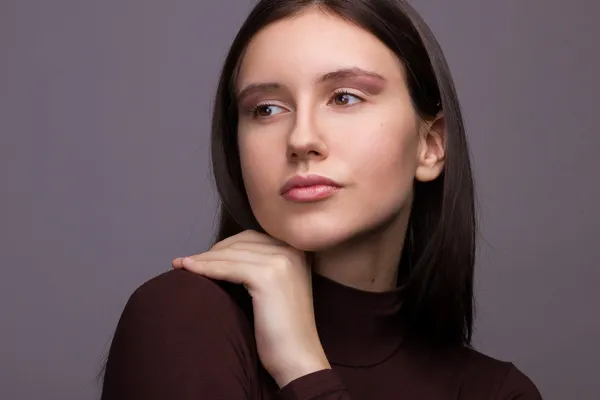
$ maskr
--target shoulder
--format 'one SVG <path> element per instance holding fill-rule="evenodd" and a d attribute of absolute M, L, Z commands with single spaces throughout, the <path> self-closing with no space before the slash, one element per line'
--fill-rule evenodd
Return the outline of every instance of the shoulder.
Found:
<path fill-rule="evenodd" d="M 125 319 L 129 325 L 167 327 L 184 329 L 188 331 L 201 330 L 204 334 L 237 331 L 242 334 L 251 334 L 251 325 L 239 302 L 234 295 L 235 289 L 197 274 L 182 270 L 170 270 L 147 281 L 138 287 L 129 298 L 121 317 L 122 323 Z"/>
<path fill-rule="evenodd" d="M 138 287 L 130 297 L 129 302 L 139 303 L 151 305 L 171 304 L 175 305 L 194 304 L 198 304 L 202 300 L 202 304 L 218 302 L 222 305 L 230 303 L 232 299 L 225 289 L 215 281 L 200 275 L 192 273 L 181 269 L 168 271 L 150 279 Z"/>
<path fill-rule="evenodd" d="M 466 394 L 465 399 L 476 398 L 483 398 L 478 396 L 488 396 L 486 398 L 501 400 L 510 400 L 514 399 L 527 400 L 541 400 L 541 395 L 537 388 L 530 378 L 518 369 L 513 363 L 496 359 L 471 348 L 462 348 L 456 356 L 461 360 L 461 393 Z"/>
<path fill-rule="evenodd" d="M 229 291 L 220 283 L 183 270 L 173 270 L 153 278 L 139 286 L 129 298 L 118 322 L 108 355 L 103 388 L 103 398 L 111 399 L 140 398 L 150 399 L 165 398 L 247 398 L 257 390 L 258 362 L 252 325 Z"/>

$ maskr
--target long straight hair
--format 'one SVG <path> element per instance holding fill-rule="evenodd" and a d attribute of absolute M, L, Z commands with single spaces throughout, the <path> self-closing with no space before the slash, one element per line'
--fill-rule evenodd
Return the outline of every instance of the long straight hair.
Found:
<path fill-rule="evenodd" d="M 211 158 L 213 173 L 220 199 L 219 222 L 215 242 L 249 229 L 263 231 L 252 213 L 243 184 L 237 140 L 238 115 L 234 87 L 240 63 L 248 43 L 259 30 L 276 21 L 292 17 L 311 6 L 349 21 L 370 32 L 394 52 L 405 67 L 407 83 L 413 105 L 421 118 L 432 118 L 442 113 L 445 119 L 446 158 L 444 170 L 438 178 L 430 182 L 415 182 L 413 201 L 408 230 L 404 240 L 397 245 L 403 247 L 402 258 L 399 262 L 399 284 L 405 286 L 402 313 L 408 330 L 433 344 L 471 346 L 474 312 L 473 285 L 476 233 L 473 180 L 463 120 L 454 84 L 442 51 L 432 32 L 414 9 L 405 0 L 261 0 L 253 9 L 235 38 L 224 63 L 217 89 L 212 119 Z"/>

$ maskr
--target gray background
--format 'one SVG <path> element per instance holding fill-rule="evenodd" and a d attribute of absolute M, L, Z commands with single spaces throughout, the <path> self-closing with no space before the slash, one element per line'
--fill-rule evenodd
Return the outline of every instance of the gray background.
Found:
<path fill-rule="evenodd" d="M 227 47 L 250 8 L 250 0 L 199 1 L 195 0 L 52 0 L 0 0 L 0 173 L 1 191 L 0 246 L 3 268 L 0 280 L 0 399 L 94 399 L 99 392 L 95 377 L 127 297 L 142 281 L 169 269 L 171 258 L 203 249 L 211 237 L 216 203 L 208 171 L 208 134 L 210 105 L 219 69 Z M 476 338 L 477 348 L 495 357 L 512 360 L 537 383 L 546 399 L 599 399 L 598 374 L 600 326 L 597 309 L 600 299 L 597 254 L 600 232 L 598 157 L 600 141 L 598 131 L 600 7 L 596 0 L 414 0 L 446 51 L 463 106 L 474 159 L 482 225 L 477 287 L 479 311 Z"/>

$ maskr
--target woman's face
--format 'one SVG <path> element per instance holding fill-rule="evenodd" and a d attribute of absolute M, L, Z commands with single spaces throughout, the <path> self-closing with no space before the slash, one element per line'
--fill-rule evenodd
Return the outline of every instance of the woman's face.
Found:
<path fill-rule="evenodd" d="M 370 33 L 338 17 L 327 14 L 315 8 L 294 17 L 271 24 L 257 34 L 250 43 L 242 61 L 236 85 L 239 114 L 238 137 L 243 178 L 251 208 L 259 223 L 267 233 L 301 250 L 318 251 L 333 247 L 409 213 L 414 179 L 431 180 L 438 176 L 443 167 L 443 135 L 432 135 L 413 109 L 406 83 L 403 66 L 393 52 Z M 295 189 L 282 196 L 281 188 L 291 177 L 317 175 L 336 181 L 339 187 L 332 189 L 326 185 L 305 189 Z"/>

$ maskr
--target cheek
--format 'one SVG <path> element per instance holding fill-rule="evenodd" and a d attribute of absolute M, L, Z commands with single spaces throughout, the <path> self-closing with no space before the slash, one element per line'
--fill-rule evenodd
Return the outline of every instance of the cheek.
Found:
<path fill-rule="evenodd" d="M 259 132 L 252 132 L 252 133 L 240 135 L 238 142 L 242 175 L 247 195 L 251 205 L 255 205 L 260 203 L 261 199 L 268 198 L 278 191 L 281 179 L 282 165 L 285 165 L 285 151 L 283 151 L 283 160 L 281 146 L 273 142 L 273 136 L 268 141 L 270 145 L 265 145 L 265 140 L 259 136 Z"/>
<path fill-rule="evenodd" d="M 406 122 L 400 121 L 391 121 L 380 125 L 370 131 L 369 135 L 355 135 L 354 139 L 346 143 L 349 161 L 351 160 L 352 176 L 360 186 L 359 195 L 370 205 L 374 206 L 390 202 L 397 203 L 404 200 L 410 196 L 417 165 L 417 152 L 418 138 L 415 125 L 407 118 Z"/>

